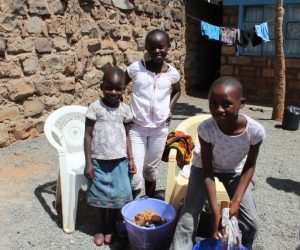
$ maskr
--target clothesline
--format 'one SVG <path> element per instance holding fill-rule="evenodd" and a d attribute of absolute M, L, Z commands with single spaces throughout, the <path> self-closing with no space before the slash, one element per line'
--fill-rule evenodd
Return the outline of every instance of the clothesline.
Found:
<path fill-rule="evenodd" d="M 185 15 L 199 22 L 203 21 L 202 20 L 187 13 L 184 13 Z M 275 20 L 273 19 L 275 18 L 272 18 L 264 22 L 265 23 L 266 22 L 267 23 Z"/>

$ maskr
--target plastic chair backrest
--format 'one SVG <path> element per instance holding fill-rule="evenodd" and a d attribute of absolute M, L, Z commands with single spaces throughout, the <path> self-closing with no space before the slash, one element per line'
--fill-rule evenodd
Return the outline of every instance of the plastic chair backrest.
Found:
<path fill-rule="evenodd" d="M 211 115 L 209 114 L 200 114 L 202 115 L 197 115 L 189 118 L 185 120 L 178 125 L 176 129 L 177 130 L 181 131 L 191 136 L 195 144 L 200 142 L 198 140 L 197 128 L 200 123 L 205 120 L 211 117 Z"/>
<path fill-rule="evenodd" d="M 44 129 L 45 135 L 52 146 L 56 148 L 59 152 L 62 151 L 66 152 L 67 154 L 79 152 L 83 152 L 83 143 L 85 128 L 85 115 L 87 108 L 83 106 L 77 105 L 70 105 L 58 109 L 49 115 L 45 123 Z"/>

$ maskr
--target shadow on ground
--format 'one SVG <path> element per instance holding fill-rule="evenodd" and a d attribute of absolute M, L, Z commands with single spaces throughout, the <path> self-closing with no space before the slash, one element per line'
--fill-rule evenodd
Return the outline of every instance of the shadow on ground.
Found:
<path fill-rule="evenodd" d="M 278 190 L 281 190 L 290 193 L 294 193 L 299 196 L 300 196 L 300 182 L 295 181 L 290 179 L 282 179 L 278 178 L 268 177 L 266 180 L 267 183 L 274 188 Z"/>
<path fill-rule="evenodd" d="M 57 225 L 58 227 L 62 229 L 62 215 L 61 208 L 56 209 L 55 206 L 56 182 L 57 181 L 52 181 L 39 186 L 35 189 L 34 193 L 37 198 L 44 209 L 50 217 Z M 75 230 L 78 230 L 86 234 L 90 235 L 94 235 L 95 229 L 93 224 L 94 218 L 94 212 L 93 208 L 87 205 L 86 200 L 86 192 L 80 189 L 78 200 L 78 204 L 76 222 L 76 226 Z M 44 196 L 46 194 L 53 195 L 52 203 L 46 200 Z"/>
<path fill-rule="evenodd" d="M 171 118 L 174 120 L 183 120 L 187 118 L 185 117 L 190 117 L 200 113 L 205 113 L 202 108 L 199 108 L 194 105 L 193 105 L 186 103 L 177 103 L 173 109 L 173 115 L 182 116 L 186 116 L 183 118 Z"/>

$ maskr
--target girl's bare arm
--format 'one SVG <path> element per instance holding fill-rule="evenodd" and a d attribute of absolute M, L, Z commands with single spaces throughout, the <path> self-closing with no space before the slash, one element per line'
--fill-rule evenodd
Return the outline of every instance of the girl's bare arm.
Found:
<path fill-rule="evenodd" d="M 217 239 L 218 237 L 218 229 L 220 218 L 220 214 L 219 209 L 217 203 L 216 188 L 213 171 L 212 160 L 212 149 L 211 144 L 206 142 L 199 136 L 199 140 L 201 145 L 201 155 L 203 171 L 204 185 L 206 189 L 209 203 L 212 211 L 214 220 L 213 223 L 213 238 Z"/>
<path fill-rule="evenodd" d="M 248 153 L 247 158 L 242 171 L 240 180 L 239 184 L 231 201 L 230 209 L 229 214 L 230 212 L 230 217 L 238 214 L 240 203 L 249 184 L 254 174 L 255 168 L 261 142 L 255 145 L 251 145 Z"/>
<path fill-rule="evenodd" d="M 94 173 L 92 165 L 91 156 L 91 148 L 92 142 L 93 132 L 95 121 L 86 118 L 85 127 L 84 146 L 85 159 L 86 163 L 85 167 L 84 172 L 85 177 L 89 179 L 93 179 L 94 177 Z"/>

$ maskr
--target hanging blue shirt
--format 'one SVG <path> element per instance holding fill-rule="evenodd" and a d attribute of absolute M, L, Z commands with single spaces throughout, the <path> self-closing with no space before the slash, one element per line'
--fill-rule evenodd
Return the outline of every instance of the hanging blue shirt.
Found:
<path fill-rule="evenodd" d="M 213 25 L 210 24 L 206 22 L 202 21 L 200 23 L 200 31 L 202 36 L 210 40 L 214 40 L 219 41 L 220 39 L 220 27 Z"/>
<path fill-rule="evenodd" d="M 258 37 L 261 37 L 263 42 L 265 43 L 269 41 L 270 41 L 269 38 L 268 23 L 267 22 L 257 25 L 255 25 L 255 32 Z"/>

